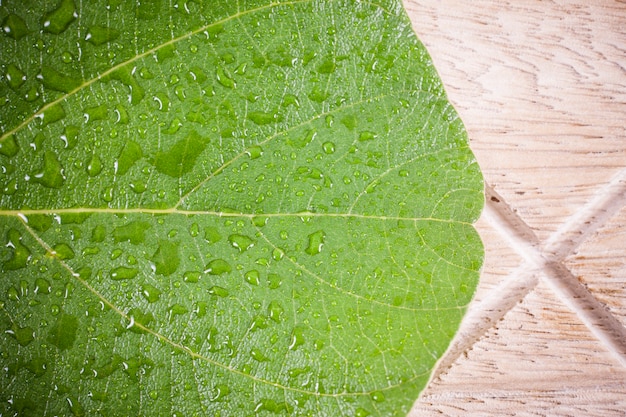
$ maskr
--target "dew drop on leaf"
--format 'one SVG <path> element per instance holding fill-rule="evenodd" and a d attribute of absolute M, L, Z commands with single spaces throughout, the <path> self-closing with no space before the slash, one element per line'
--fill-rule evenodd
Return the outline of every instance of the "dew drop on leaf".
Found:
<path fill-rule="evenodd" d="M 310 255 L 316 255 L 321 252 L 324 245 L 325 234 L 322 230 L 318 230 L 308 236 L 308 245 L 304 252 Z"/>
<path fill-rule="evenodd" d="M 130 268 L 122 266 L 110 270 L 110 277 L 114 280 L 126 280 L 134 278 L 138 275 L 138 270 L 134 268 Z"/>
<path fill-rule="evenodd" d="M 57 7 L 53 10 L 45 14 L 43 18 L 43 30 L 58 35 L 67 29 L 72 22 L 78 17 L 75 8 L 74 0 L 60 0 Z"/>
<path fill-rule="evenodd" d="M 231 265 L 226 261 L 222 259 L 213 259 L 206 265 L 205 272 L 211 275 L 221 275 L 232 271 Z"/>

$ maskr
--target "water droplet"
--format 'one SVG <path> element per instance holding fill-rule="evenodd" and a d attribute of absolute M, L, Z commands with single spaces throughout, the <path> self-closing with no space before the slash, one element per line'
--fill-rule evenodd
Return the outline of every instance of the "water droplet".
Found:
<path fill-rule="evenodd" d="M 95 121 L 100 120 L 106 120 L 108 111 L 106 104 L 100 104 L 102 105 L 92 107 L 88 107 L 83 110 L 86 123 Z"/>
<path fill-rule="evenodd" d="M 270 273 L 267 277 L 267 283 L 269 288 L 272 289 L 277 289 L 282 283 L 282 279 L 279 275 L 274 273 Z"/>
<path fill-rule="evenodd" d="M 223 298 L 228 296 L 229 294 L 228 290 L 222 287 L 218 286 L 212 286 L 208 291 L 209 294 L 218 296 Z"/>
<path fill-rule="evenodd" d="M 252 285 L 258 286 L 260 282 L 260 275 L 258 271 L 256 270 L 251 270 L 247 272 L 244 274 L 245 281 Z"/>
<path fill-rule="evenodd" d="M 228 88 L 233 89 L 236 87 L 236 83 L 234 79 L 229 75 L 223 67 L 219 66 L 216 71 L 216 77 L 219 83 L 223 86 Z"/>
<path fill-rule="evenodd" d="M 360 132 L 358 140 L 361 141 L 370 141 L 376 138 L 377 135 L 375 133 L 368 131 L 362 131 L 364 132 Z"/>
<path fill-rule="evenodd" d="M 282 319 L 282 317 L 284 313 L 284 308 L 276 301 L 272 301 L 268 306 L 268 315 L 270 319 L 277 323 L 279 323 Z"/>
<path fill-rule="evenodd" d="M 297 348 L 305 343 L 304 332 L 304 328 L 300 327 L 295 327 L 292 332 L 291 337 L 291 341 L 289 347 L 290 350 L 296 350 Z"/>
<path fill-rule="evenodd" d="M 251 112 L 247 114 L 246 118 L 250 120 L 256 124 L 261 126 L 275 123 L 279 122 L 283 120 L 282 116 L 275 112 L 270 113 L 266 112 L 254 111 L 256 112 Z"/>
<path fill-rule="evenodd" d="M 335 152 L 335 144 L 332 142 L 326 142 L 322 144 L 323 151 L 327 154 L 331 154 Z"/>
<path fill-rule="evenodd" d="M 214 259 L 208 263 L 206 267 L 204 272 L 213 275 L 219 275 L 231 272 L 232 268 L 228 262 L 222 259 Z"/>
<path fill-rule="evenodd" d="M 329 74 L 333 73 L 336 69 L 337 68 L 335 60 L 332 56 L 330 57 L 326 57 L 322 62 L 317 68 L 317 72 L 321 74 Z"/>
<path fill-rule="evenodd" d="M 401 177 L 408 177 L 409 175 L 409 171 L 403 169 L 398 172 L 398 175 Z"/>
<path fill-rule="evenodd" d="M 139 144 L 133 141 L 127 141 L 124 146 L 119 155 L 115 163 L 115 170 L 116 174 L 123 175 L 127 173 L 136 161 L 143 157 L 143 153 L 141 147 Z"/>
<path fill-rule="evenodd" d="M 361 407 L 360 407 L 355 410 L 355 417 L 367 417 L 371 415 L 371 413 L 363 408 Z"/>
<path fill-rule="evenodd" d="M 292 105 L 297 108 L 301 107 L 300 106 L 300 103 L 298 97 L 292 94 L 286 94 L 283 98 L 282 106 L 285 107 Z"/>
<path fill-rule="evenodd" d="M 177 142 L 167 151 L 161 151 L 157 153 L 154 162 L 157 171 L 175 178 L 179 178 L 193 169 L 197 158 L 205 149 L 208 139 L 201 136 L 193 130 L 187 137 Z"/>
<path fill-rule="evenodd" d="M 272 253 L 272 258 L 276 261 L 280 261 L 284 256 L 284 251 L 279 248 L 275 248 Z"/>
<path fill-rule="evenodd" d="M 18 40 L 25 36 L 30 32 L 24 20 L 20 16 L 13 14 L 8 14 L 2 22 L 2 30 L 5 34 L 14 39 Z"/>
<path fill-rule="evenodd" d="M 155 273 L 159 275 L 169 276 L 175 272 L 180 264 L 179 249 L 179 243 L 168 240 L 160 240 L 156 251 L 153 255 L 151 259 L 155 266 Z"/>
<path fill-rule="evenodd" d="M 34 340 L 35 336 L 33 328 L 27 327 L 20 327 L 14 324 L 11 329 L 5 332 L 9 334 L 15 338 L 18 343 L 22 346 L 26 346 L 30 344 Z"/>
<path fill-rule="evenodd" d="M 150 284 L 146 284 L 148 283 L 142 285 L 142 292 L 141 292 L 144 297 L 149 303 L 153 303 L 159 300 L 162 293 L 162 291 Z"/>
<path fill-rule="evenodd" d="M 98 26 L 91 26 L 88 30 L 84 39 L 96 46 L 98 46 L 112 41 L 118 38 L 120 33 L 116 30 L 108 27 Z"/>
<path fill-rule="evenodd" d="M 234 234 L 229 236 L 228 240 L 234 248 L 237 248 L 240 252 L 244 252 L 254 246 L 255 242 L 247 236 L 238 234 Z"/>
<path fill-rule="evenodd" d="M 210 226 L 205 230 L 204 239 L 211 244 L 213 244 L 219 242 L 222 238 L 222 237 L 219 232 L 215 227 Z"/>
<path fill-rule="evenodd" d="M 74 344 L 79 323 L 78 319 L 74 316 L 62 312 L 58 317 L 57 321 L 48 334 L 47 340 L 61 350 L 69 349 Z"/>
<path fill-rule="evenodd" d="M 252 350 L 251 348 L 250 354 L 254 360 L 261 362 L 269 361 L 269 359 L 261 350 L 257 348 L 253 348 Z"/>
<path fill-rule="evenodd" d="M 3 263 L 3 270 L 17 270 L 25 267 L 31 255 L 30 250 L 21 242 L 22 238 L 19 232 L 14 229 L 10 229 L 7 234 L 8 241 L 7 245 L 11 250 L 11 257 Z"/>
<path fill-rule="evenodd" d="M 385 400 L 385 396 L 383 392 L 379 391 L 375 391 L 371 393 L 370 396 L 375 402 L 382 402 Z"/>
<path fill-rule="evenodd" d="M 139 244 L 144 243 L 145 239 L 145 231 L 151 228 L 151 224 L 147 222 L 139 221 L 134 221 L 125 225 L 116 227 L 113 231 L 113 238 L 116 243 L 125 242 L 129 242 L 136 245 Z"/>
<path fill-rule="evenodd" d="M 169 111 L 171 106 L 171 102 L 168 95 L 164 93 L 158 93 L 153 96 L 153 100 L 157 103 L 158 109 L 159 110 L 164 112 L 168 112 Z"/>
<path fill-rule="evenodd" d="M 61 0 L 57 8 L 45 14 L 43 18 L 43 26 L 45 31 L 55 34 L 59 34 L 66 30 L 69 26 L 76 18 L 78 16 L 75 10 L 75 5 L 73 0 Z"/>
<path fill-rule="evenodd" d="M 303 148 L 313 141 L 317 135 L 317 131 L 315 129 L 311 129 L 307 131 L 307 132 L 304 136 L 297 139 L 288 138 L 287 142 L 288 144 L 297 148 Z"/>
<path fill-rule="evenodd" d="M 72 259 L 73 259 L 75 255 L 74 252 L 71 247 L 64 243 L 61 243 L 54 246 L 53 251 L 54 256 L 61 260 Z"/>
<path fill-rule="evenodd" d="M 121 266 L 116 268 L 115 268 L 111 271 L 110 275 L 113 280 L 122 280 L 131 279 L 135 277 L 138 273 L 138 270 L 134 268 L 130 268 Z"/>
<path fill-rule="evenodd" d="M 325 233 L 320 230 L 313 233 L 308 236 L 308 246 L 305 250 L 306 253 L 310 255 L 315 255 L 320 253 L 324 245 Z"/>
<path fill-rule="evenodd" d="M 249 159 L 256 159 L 262 156 L 263 154 L 263 150 L 261 146 L 255 145 L 256 146 L 252 146 L 246 150 L 246 154 L 251 158 Z"/>
<path fill-rule="evenodd" d="M 183 276 L 183 281 L 190 283 L 196 283 L 200 280 L 201 273 L 197 271 L 186 271 Z"/>
<path fill-rule="evenodd" d="M 26 76 L 25 73 L 21 71 L 21 69 L 14 64 L 9 64 L 6 71 L 5 76 L 7 80 L 9 85 L 12 89 L 16 90 L 23 85 L 26 80 Z"/>
<path fill-rule="evenodd" d="M 230 390 L 228 386 L 223 384 L 217 384 L 213 389 L 210 394 L 209 399 L 211 402 L 219 401 L 223 400 L 225 396 L 227 396 L 230 392 Z"/>
<path fill-rule="evenodd" d="M 64 63 L 68 64 L 74 61 L 74 57 L 71 52 L 67 51 L 65 51 L 61 54 L 61 58 Z"/>
<path fill-rule="evenodd" d="M 267 411 L 276 414 L 283 414 L 288 415 L 293 412 L 293 407 L 284 401 L 278 402 L 272 399 L 261 399 L 255 406 L 254 412 L 257 413 L 261 411 Z"/>
<path fill-rule="evenodd" d="M 41 70 L 41 74 L 38 77 L 44 87 L 64 93 L 69 93 L 79 88 L 82 84 L 82 80 L 77 75 L 69 75 L 62 73 L 51 67 L 44 65 Z"/>
<path fill-rule="evenodd" d="M 49 282 L 45 279 L 41 278 L 37 278 L 35 282 L 35 286 L 34 293 L 37 294 L 50 294 L 51 290 L 51 286 Z"/>
<path fill-rule="evenodd" d="M 73 415 L 77 417 L 81 417 L 85 416 L 85 410 L 81 403 L 80 403 L 76 397 L 72 396 L 68 396 L 66 399 L 67 402 L 69 407 L 72 414 Z"/>

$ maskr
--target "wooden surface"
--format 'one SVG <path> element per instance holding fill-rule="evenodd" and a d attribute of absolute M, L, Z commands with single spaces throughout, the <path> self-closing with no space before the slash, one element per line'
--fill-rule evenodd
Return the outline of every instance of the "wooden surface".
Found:
<path fill-rule="evenodd" d="M 404 0 L 416 32 L 430 52 L 452 102 L 465 122 L 473 149 L 486 177 L 487 204 L 477 227 L 485 244 L 486 258 L 478 292 L 459 333 L 427 389 L 417 401 L 409 416 L 626 416 L 626 3 L 617 1 L 466 1 Z"/>

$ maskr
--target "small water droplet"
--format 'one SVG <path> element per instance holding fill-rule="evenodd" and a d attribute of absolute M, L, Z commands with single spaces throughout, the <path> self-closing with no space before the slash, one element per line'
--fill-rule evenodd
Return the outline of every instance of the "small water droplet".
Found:
<path fill-rule="evenodd" d="M 327 154 L 331 154 L 335 152 L 335 144 L 332 142 L 326 142 L 322 144 L 323 151 Z"/>

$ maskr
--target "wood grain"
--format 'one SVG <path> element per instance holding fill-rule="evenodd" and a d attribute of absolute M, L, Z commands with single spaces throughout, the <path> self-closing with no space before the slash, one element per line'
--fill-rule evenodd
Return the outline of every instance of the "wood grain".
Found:
<path fill-rule="evenodd" d="M 477 227 L 485 243 L 486 257 L 480 287 L 460 332 L 426 391 L 421 395 L 410 415 L 626 416 L 626 331 L 626 119 L 626 3 L 615 1 L 463 1 L 404 0 L 415 30 L 430 52 L 450 98 L 466 124 L 472 147 L 485 175 L 486 186 L 500 202 L 491 201 Z"/>

